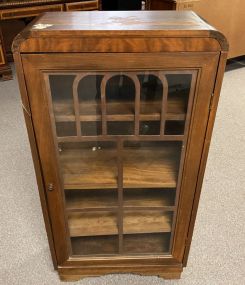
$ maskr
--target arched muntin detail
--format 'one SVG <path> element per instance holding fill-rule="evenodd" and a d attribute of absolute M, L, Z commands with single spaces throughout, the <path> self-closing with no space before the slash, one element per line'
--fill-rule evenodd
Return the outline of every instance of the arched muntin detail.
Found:
<path fill-rule="evenodd" d="M 168 84 L 167 79 L 165 75 L 165 72 L 157 71 L 149 71 L 142 74 L 146 75 L 150 75 L 154 76 L 160 80 L 161 82 L 163 91 L 162 92 L 161 110 L 160 119 L 160 136 L 163 136 L 164 134 L 165 125 L 167 109 L 168 90 Z"/>
<path fill-rule="evenodd" d="M 161 113 L 160 132 L 160 136 L 163 136 L 164 134 L 166 118 L 167 111 L 167 107 L 168 91 L 168 83 L 167 79 L 165 75 L 165 73 L 161 72 L 152 72 L 149 74 L 155 75 L 161 81 L 163 88 L 162 100 L 161 107 Z"/>
<path fill-rule="evenodd" d="M 107 133 L 106 106 L 106 87 L 108 80 L 115 76 L 122 75 L 123 75 L 129 78 L 134 82 L 135 88 L 135 135 L 139 135 L 139 119 L 140 99 L 140 82 L 137 76 L 137 73 L 133 73 L 121 72 L 120 73 L 116 72 L 111 72 L 106 74 L 102 80 L 101 85 L 101 100 L 102 120 L 102 135 L 106 135 Z"/>
<path fill-rule="evenodd" d="M 92 72 L 88 72 L 86 73 L 78 74 L 75 78 L 73 84 L 73 102 L 74 106 L 75 118 L 76 124 L 77 136 L 81 136 L 82 135 L 81 130 L 79 105 L 78 90 L 78 86 L 81 80 L 88 76 L 95 75 L 99 75 L 96 73 Z M 105 74 L 100 74 L 103 75 Z"/>

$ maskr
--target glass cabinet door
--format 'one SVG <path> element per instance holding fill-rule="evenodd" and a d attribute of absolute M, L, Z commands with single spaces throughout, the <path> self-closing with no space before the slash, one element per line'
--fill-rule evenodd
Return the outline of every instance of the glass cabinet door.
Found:
<path fill-rule="evenodd" d="M 65 200 L 65 206 L 72 256 L 129 255 L 153 254 L 162 255 L 171 253 L 185 149 L 185 144 L 189 127 L 190 115 L 196 81 L 197 70 L 169 70 L 159 71 L 150 71 L 87 72 L 51 73 L 47 74 L 51 117 L 59 167 L 60 177 L 62 181 Z"/>

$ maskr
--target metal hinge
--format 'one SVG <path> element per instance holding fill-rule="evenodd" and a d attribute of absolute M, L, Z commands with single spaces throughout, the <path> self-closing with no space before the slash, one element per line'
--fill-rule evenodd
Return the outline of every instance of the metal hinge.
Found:
<path fill-rule="evenodd" d="M 209 105 L 209 110 L 212 110 L 213 105 L 214 93 L 214 91 L 211 95 L 210 106 Z"/>

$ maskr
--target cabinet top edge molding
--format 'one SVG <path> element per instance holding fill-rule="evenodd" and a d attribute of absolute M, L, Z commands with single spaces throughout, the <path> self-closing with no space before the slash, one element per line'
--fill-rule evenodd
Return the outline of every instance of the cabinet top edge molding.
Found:
<path fill-rule="evenodd" d="M 95 39 L 108 38 L 173 38 L 180 39 L 184 41 L 193 38 L 215 40 L 218 44 L 216 44 L 216 51 L 220 50 L 227 51 L 228 47 L 227 41 L 223 34 L 218 31 L 202 19 L 192 11 L 81 11 L 77 12 L 48 12 L 43 14 L 38 17 L 19 34 L 15 39 L 12 46 L 13 52 L 27 52 L 27 47 L 22 48 L 22 44 L 26 41 L 38 42 L 38 52 L 40 52 L 40 45 L 47 45 L 47 39 L 51 41 L 59 43 L 63 39 L 76 38 L 78 39 L 91 38 Z M 48 51 L 44 48 L 44 52 Z M 35 50 L 30 51 L 35 53 Z"/>

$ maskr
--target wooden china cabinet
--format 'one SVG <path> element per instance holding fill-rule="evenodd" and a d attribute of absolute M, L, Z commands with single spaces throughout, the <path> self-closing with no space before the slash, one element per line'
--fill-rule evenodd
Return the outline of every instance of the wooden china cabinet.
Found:
<path fill-rule="evenodd" d="M 164 278 L 179 278 L 188 256 L 201 187 L 227 54 L 227 42 L 222 35 L 192 12 L 154 11 L 126 12 L 59 12 L 42 14 L 15 39 L 13 47 L 24 111 L 39 188 L 41 202 L 54 265 L 62 280 L 77 280 L 83 277 L 114 273 L 131 273 L 160 276 Z"/>

